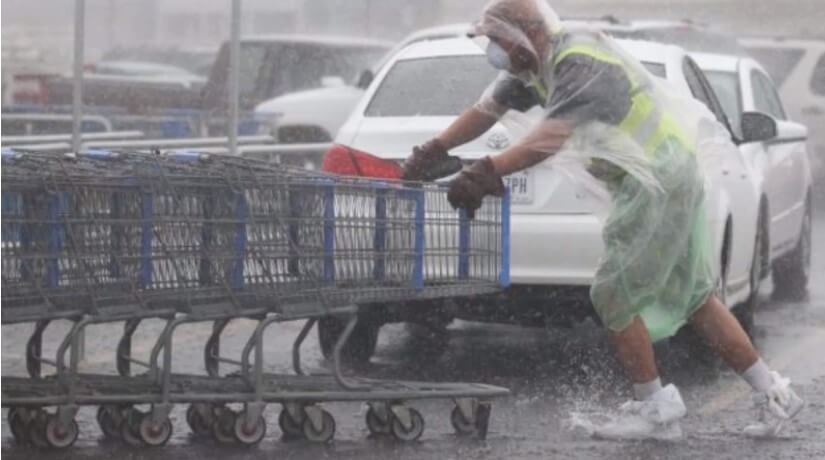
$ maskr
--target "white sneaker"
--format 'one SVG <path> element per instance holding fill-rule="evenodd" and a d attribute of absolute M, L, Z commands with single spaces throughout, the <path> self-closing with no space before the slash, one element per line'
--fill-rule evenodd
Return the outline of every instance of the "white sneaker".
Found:
<path fill-rule="evenodd" d="M 679 391 L 673 384 L 669 384 L 646 400 L 642 401 L 630 401 L 620 406 L 620 415 L 611 421 L 593 429 L 592 435 L 598 438 L 616 440 L 640 440 L 647 439 L 674 440 L 682 437 L 682 431 L 678 421 L 686 415 L 686 408 Z"/>
<path fill-rule="evenodd" d="M 805 403 L 790 387 L 790 379 L 783 377 L 776 372 L 771 372 L 774 383 L 767 391 L 754 394 L 753 400 L 757 410 L 757 421 L 745 427 L 744 432 L 747 436 L 758 437 L 769 437 L 776 436 L 787 422 L 798 414 L 804 408 Z"/>

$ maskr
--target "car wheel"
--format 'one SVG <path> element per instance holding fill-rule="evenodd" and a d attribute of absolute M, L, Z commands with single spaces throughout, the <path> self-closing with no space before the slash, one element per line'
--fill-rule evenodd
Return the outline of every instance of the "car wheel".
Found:
<path fill-rule="evenodd" d="M 748 335 L 752 337 L 754 326 L 754 313 L 758 305 L 759 297 L 759 290 L 763 276 L 763 271 L 766 264 L 767 252 L 765 249 L 767 238 L 767 228 L 766 214 L 760 212 L 756 234 L 754 242 L 754 247 L 750 273 L 750 283 L 751 289 L 750 294 L 746 301 L 734 307 L 733 312 Z"/>
<path fill-rule="evenodd" d="M 341 358 L 345 363 L 357 365 L 368 363 L 375 352 L 380 325 L 360 317 L 354 330 L 342 350 Z M 323 356 L 327 359 L 332 359 L 335 346 L 339 338 L 346 328 L 347 319 L 331 316 L 320 318 L 317 325 L 319 342 Z"/>
<path fill-rule="evenodd" d="M 776 261 L 773 265 L 774 299 L 798 301 L 807 299 L 811 260 L 812 212 L 810 194 L 806 203 L 799 240 L 793 251 Z"/>

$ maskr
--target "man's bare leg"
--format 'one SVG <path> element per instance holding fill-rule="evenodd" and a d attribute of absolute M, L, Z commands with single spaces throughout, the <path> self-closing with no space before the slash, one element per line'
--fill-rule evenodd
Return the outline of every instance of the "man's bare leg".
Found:
<path fill-rule="evenodd" d="M 618 356 L 619 360 L 628 376 L 634 384 L 643 384 L 656 380 L 659 376 L 652 343 L 646 327 L 642 320 L 637 316 L 629 326 L 621 331 L 610 331 L 609 336 Z"/>
<path fill-rule="evenodd" d="M 759 355 L 748 336 L 736 318 L 716 296 L 711 296 L 705 304 L 690 317 L 690 322 L 696 331 L 719 356 L 739 374 L 745 373 L 760 359 Z"/>

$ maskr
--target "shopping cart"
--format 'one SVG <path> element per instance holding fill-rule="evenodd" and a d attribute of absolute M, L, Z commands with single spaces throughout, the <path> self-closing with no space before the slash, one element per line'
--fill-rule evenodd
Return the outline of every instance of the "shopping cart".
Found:
<path fill-rule="evenodd" d="M 17 441 L 43 447 L 69 447 L 79 435 L 75 417 L 80 406 L 98 406 L 98 421 L 103 432 L 133 445 L 164 445 L 173 433 L 169 414 L 175 404 L 188 404 L 187 421 L 196 434 L 208 434 L 220 441 L 257 444 L 267 432 L 263 412 L 268 403 L 284 406 L 278 421 L 284 434 L 319 442 L 329 441 L 336 432 L 333 417 L 319 405 L 326 402 L 361 401 L 368 403 L 367 426 L 375 434 L 391 434 L 400 440 L 416 440 L 424 430 L 423 416 L 405 403 L 417 399 L 453 399 L 456 404 L 451 419 L 458 433 L 486 436 L 491 398 L 507 394 L 507 389 L 483 384 L 388 381 L 345 376 L 339 363 L 341 351 L 357 323 L 356 306 L 494 293 L 509 283 L 509 198 L 487 200 L 472 222 L 449 206 L 442 186 L 340 178 L 233 157 L 180 153 L 170 156 L 114 152 L 89 152 L 79 155 L 59 156 L 3 150 L 2 173 L 2 324 L 34 324 L 34 331 L 26 345 L 27 376 L 2 376 L 2 405 L 9 408 L 9 424 Z M 350 318 L 336 345 L 330 375 L 309 375 L 300 366 L 300 346 L 317 319 L 333 314 Z M 124 323 L 114 359 L 116 374 L 81 373 L 79 350 L 88 325 Z M 215 331 L 204 346 L 206 372 L 201 375 L 174 372 L 172 338 L 180 325 L 213 321 Z M 294 375 L 264 372 L 264 331 L 275 322 L 306 320 L 292 347 Z M 238 317 L 258 321 L 238 358 L 220 356 L 218 344 L 221 329 Z M 152 317 L 166 321 L 145 361 L 132 354 L 132 337 L 141 322 Z M 43 333 L 53 321 L 72 321 L 52 360 L 43 355 Z M 216 367 L 219 361 L 237 366 L 237 372 L 221 375 Z M 43 373 L 43 364 L 54 367 L 55 373 Z M 132 373 L 133 364 L 147 371 Z"/>

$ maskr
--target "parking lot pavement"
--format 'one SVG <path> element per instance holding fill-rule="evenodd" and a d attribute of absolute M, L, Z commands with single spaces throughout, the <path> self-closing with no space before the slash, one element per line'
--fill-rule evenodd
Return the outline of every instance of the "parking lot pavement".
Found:
<path fill-rule="evenodd" d="M 756 315 L 756 342 L 770 364 L 794 379 L 800 394 L 808 400 L 808 406 L 778 440 L 754 441 L 743 437 L 738 430 L 751 418 L 749 390 L 731 371 L 714 372 L 683 360 L 667 346 L 659 350 L 664 379 L 679 384 L 690 411 L 683 425 L 687 438 L 678 442 L 611 443 L 579 438 L 565 426 L 572 411 L 612 409 L 629 395 L 629 389 L 600 329 L 586 324 L 571 330 L 544 330 L 462 323 L 454 323 L 448 351 L 438 359 L 422 356 L 403 326 L 390 326 L 382 330 L 378 354 L 365 372 L 374 377 L 414 379 L 480 381 L 511 387 L 513 396 L 495 402 L 488 441 L 484 442 L 455 438 L 448 419 L 452 403 L 435 401 L 416 404 L 428 422 L 421 441 L 406 446 L 384 439 L 370 439 L 363 421 L 365 410 L 361 404 L 329 404 L 338 426 L 335 442 L 325 447 L 299 442 L 282 442 L 274 406 L 266 411 L 269 433 L 260 445 L 251 449 L 225 447 L 191 438 L 180 406 L 173 413 L 175 433 L 169 445 L 156 449 L 129 449 L 115 442 L 103 442 L 91 408 L 80 411 L 81 437 L 75 447 L 65 452 L 43 452 L 15 446 L 3 415 L 2 454 L 10 459 L 88 458 L 179 459 L 272 458 L 295 459 L 457 459 L 610 458 L 729 459 L 825 458 L 825 352 L 825 210 L 820 208 L 814 227 L 815 240 L 810 300 L 798 303 L 776 302 L 769 298 L 770 286 L 764 286 L 763 301 Z M 113 373 L 113 351 L 120 327 L 106 326 L 89 331 L 85 368 Z M 209 326 L 199 325 L 182 328 L 175 343 L 176 362 L 188 371 L 198 371 L 202 353 L 198 347 L 209 335 Z M 289 323 L 272 327 L 267 338 L 269 370 L 288 371 L 289 347 L 301 324 Z M 2 374 L 23 373 L 22 353 L 29 327 L 3 327 L 2 342 Z M 228 353 L 238 349 L 253 323 L 240 320 L 232 325 L 223 344 Z M 146 354 L 161 325 L 154 321 L 141 329 L 135 338 L 135 349 Z M 306 361 L 317 368 L 326 366 L 312 338 L 305 353 Z M 47 353 L 57 347 L 54 339 L 66 325 L 57 325 L 46 344 Z"/>

